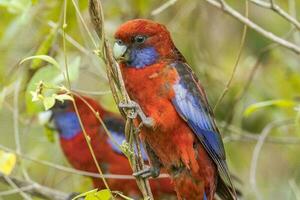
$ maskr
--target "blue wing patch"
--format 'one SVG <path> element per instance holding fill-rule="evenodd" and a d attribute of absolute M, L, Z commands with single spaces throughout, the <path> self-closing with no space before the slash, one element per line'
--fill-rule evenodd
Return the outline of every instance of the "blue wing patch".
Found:
<path fill-rule="evenodd" d="M 204 98 L 196 81 L 193 76 L 192 72 L 186 69 L 184 65 L 180 65 L 176 64 L 178 65 L 173 65 L 176 69 L 179 75 L 179 78 L 177 82 L 173 87 L 175 94 L 174 99 L 173 97 L 172 102 L 180 116 L 185 120 L 200 140 L 212 157 L 213 156 L 217 156 L 218 159 L 225 160 L 225 154 L 223 144 L 220 136 L 216 128 L 211 115 L 208 107 L 209 105 L 204 102 Z"/>
<path fill-rule="evenodd" d="M 114 118 L 105 118 L 104 121 L 105 124 L 112 135 L 112 136 L 118 144 L 119 145 L 120 145 L 126 140 L 124 132 L 125 128 L 125 125 L 123 120 L 121 120 Z M 114 151 L 118 153 L 123 155 L 122 151 L 121 151 L 117 145 L 116 145 L 108 138 L 107 140 L 108 142 L 111 146 Z M 144 148 L 141 145 L 141 150 L 142 156 L 145 161 L 148 160 L 148 157 Z M 136 148 L 135 146 L 135 151 L 137 151 Z"/>
<path fill-rule="evenodd" d="M 203 200 L 207 200 L 207 197 L 205 192 L 204 191 Z"/>

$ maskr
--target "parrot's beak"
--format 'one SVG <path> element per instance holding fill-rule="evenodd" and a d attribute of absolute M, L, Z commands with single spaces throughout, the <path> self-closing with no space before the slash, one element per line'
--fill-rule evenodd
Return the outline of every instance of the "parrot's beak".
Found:
<path fill-rule="evenodd" d="M 51 110 L 47 110 L 49 111 L 45 111 L 38 114 L 38 120 L 41 125 L 46 125 L 50 120 L 51 122 L 51 120 L 53 116 L 53 111 Z"/>
<path fill-rule="evenodd" d="M 124 60 L 127 61 L 129 60 L 129 56 L 128 47 L 124 44 L 120 44 L 117 42 L 115 42 L 113 48 L 113 53 L 114 57 L 117 61 L 122 60 L 120 61 Z"/>

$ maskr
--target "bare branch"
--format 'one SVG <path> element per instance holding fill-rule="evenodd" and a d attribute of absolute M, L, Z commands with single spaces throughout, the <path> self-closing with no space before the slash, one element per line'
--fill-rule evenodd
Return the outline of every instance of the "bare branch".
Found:
<path fill-rule="evenodd" d="M 157 15 L 165 10 L 176 3 L 178 1 L 176 0 L 169 0 L 163 4 L 159 7 L 152 11 L 151 14 L 153 16 Z"/>
<path fill-rule="evenodd" d="M 267 137 L 273 128 L 286 125 L 291 121 L 289 120 L 281 120 L 279 121 L 275 121 L 267 125 L 262 131 L 259 137 L 259 139 L 253 151 L 252 159 L 251 163 L 250 172 L 250 184 L 253 190 L 255 191 L 257 199 L 262 199 L 262 197 L 259 193 L 259 191 L 256 184 L 256 174 L 258 162 L 259 155 L 263 146 L 264 143 Z"/>
<path fill-rule="evenodd" d="M 226 143 L 232 141 L 252 142 L 257 142 L 260 138 L 260 134 L 258 133 L 249 132 L 242 129 L 233 125 L 230 125 L 227 127 L 230 133 L 231 134 L 227 135 L 223 138 L 223 142 Z M 300 144 L 300 138 L 296 137 L 273 137 L 269 136 L 265 139 L 265 143 L 279 144 L 288 145 L 296 145 Z M 223 128 L 227 126 L 227 123 L 224 121 L 218 123 L 220 126 L 221 127 Z M 290 120 L 286 125 L 295 125 L 294 120 Z"/>
<path fill-rule="evenodd" d="M 131 175 L 115 174 L 105 174 L 101 175 L 97 173 L 95 173 L 79 170 L 72 168 L 64 166 L 47 161 L 39 159 L 33 158 L 29 156 L 21 154 L 19 154 L 14 150 L 4 146 L 0 144 L 0 149 L 4 150 L 5 151 L 13 153 L 17 156 L 23 159 L 34 162 L 38 164 L 50 167 L 64 172 L 73 174 L 91 177 L 96 178 L 101 178 L 103 177 L 107 179 L 135 179 L 135 177 Z M 167 174 L 162 174 L 157 178 L 167 178 L 170 176 Z"/>
<path fill-rule="evenodd" d="M 289 185 L 290 185 L 291 189 L 294 194 L 296 198 L 296 200 L 300 200 L 300 190 L 297 185 L 294 179 L 292 179 L 288 181 Z"/>
<path fill-rule="evenodd" d="M 22 82 L 22 78 L 21 76 L 18 80 L 17 78 L 14 94 L 14 100 L 13 98 L 14 106 L 13 115 L 14 133 L 14 138 L 16 147 L 16 151 L 17 153 L 21 153 L 22 150 L 21 145 L 20 138 L 19 119 L 18 121 L 19 115 L 19 99 L 20 87 Z M 24 162 L 21 160 L 19 160 L 20 165 L 22 173 L 24 177 L 27 181 L 30 181 L 30 178 L 24 165 Z M 25 199 L 29 200 L 31 199 L 30 196 L 27 195 L 22 192 L 24 191 L 20 191 L 21 196 Z M 13 187 L 16 187 L 15 184 L 12 183 L 11 180 L 8 180 L 8 182 L 10 182 Z M 15 188 L 17 189 L 19 188 Z"/>
<path fill-rule="evenodd" d="M 231 7 L 224 1 L 223 4 L 222 4 L 215 0 L 204 0 L 207 2 L 211 5 L 222 10 L 226 13 L 230 15 L 242 23 L 247 25 L 249 27 L 265 37 L 266 38 L 298 54 L 300 54 L 300 47 L 288 41 L 281 38 L 282 37 L 277 36 L 271 32 L 270 32 L 266 30 L 249 19 L 245 17 Z"/>
<path fill-rule="evenodd" d="M 15 190 L 10 190 L 6 192 L 2 192 L 1 196 L 6 195 L 12 194 L 15 192 L 19 192 L 21 191 L 33 196 L 45 199 L 54 200 L 67 200 L 70 196 L 72 194 L 69 194 L 41 185 L 35 182 L 32 182 L 20 180 L 16 178 L 4 175 L 5 174 L 0 173 L 0 182 L 1 182 L 8 185 L 7 180 L 9 180 L 15 185 L 19 188 Z"/>
<path fill-rule="evenodd" d="M 295 26 L 296 28 L 300 30 L 300 22 L 295 18 L 281 8 L 279 7 L 281 6 L 276 5 L 274 1 L 272 0 L 270 0 L 270 3 L 259 0 L 248 0 L 251 2 L 259 6 L 267 9 L 271 9 L 279 15 Z"/>
<path fill-rule="evenodd" d="M 237 69 L 242 53 L 242 51 L 244 47 L 245 42 L 247 33 L 247 27 L 248 26 L 244 25 L 242 34 L 241 41 L 239 48 L 238 55 L 234 66 L 230 77 L 223 91 L 219 97 L 215 105 L 213 111 L 214 109 L 214 113 L 215 112 L 218 106 L 227 93 L 230 87 Z M 245 4 L 245 15 L 247 19 L 248 17 L 249 12 L 248 5 L 248 1 L 246 1 Z"/>
<path fill-rule="evenodd" d="M 21 196 L 26 200 L 32 200 L 32 198 L 27 194 L 20 190 L 20 188 L 12 181 L 10 177 L 5 176 L 4 179 L 8 185 L 9 185 L 13 188 L 19 191 L 20 196 Z"/>

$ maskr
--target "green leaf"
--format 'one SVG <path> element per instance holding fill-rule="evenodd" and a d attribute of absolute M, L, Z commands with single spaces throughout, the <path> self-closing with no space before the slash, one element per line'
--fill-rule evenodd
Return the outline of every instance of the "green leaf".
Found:
<path fill-rule="evenodd" d="M 45 97 L 43 100 L 43 104 L 45 108 L 45 110 L 48 110 L 54 106 L 55 102 L 55 98 L 53 95 L 49 97 Z"/>
<path fill-rule="evenodd" d="M 6 152 L 2 150 L 0 150 L 0 173 L 2 173 L 6 175 L 10 175 L 16 164 L 16 155 L 14 153 Z"/>
<path fill-rule="evenodd" d="M 49 50 L 51 47 L 56 37 L 55 38 L 58 28 L 58 26 L 57 26 L 53 28 L 42 43 L 41 44 L 35 54 L 37 55 L 41 55 L 48 54 Z M 43 59 L 33 59 L 33 60 L 30 67 L 32 69 L 36 69 L 40 67 Z"/>
<path fill-rule="evenodd" d="M 29 114 L 34 114 L 39 112 L 44 111 L 42 103 L 40 101 L 40 97 L 39 97 L 33 92 L 31 91 L 35 91 L 37 86 L 40 82 L 42 80 L 44 84 L 48 85 L 52 84 L 56 84 L 60 83 L 63 79 L 59 79 L 56 77 L 61 77 L 61 73 L 58 69 L 51 66 L 45 66 L 47 67 L 40 68 L 33 76 L 27 85 L 25 96 L 26 107 Z M 56 91 L 52 90 L 48 90 L 45 92 L 45 96 L 51 96 Z M 32 102 L 32 95 L 35 95 L 36 102 Z M 55 82 L 54 78 L 55 79 L 57 80 Z"/>
<path fill-rule="evenodd" d="M 110 191 L 111 190 L 105 189 L 98 191 L 98 189 L 94 189 L 94 190 L 89 191 L 81 194 L 73 198 L 72 200 L 75 200 L 79 198 L 85 197 L 85 200 L 110 200 L 112 199 L 112 195 Z"/>
<path fill-rule="evenodd" d="M 296 103 L 295 101 L 280 99 L 282 100 L 274 100 L 259 102 L 251 105 L 246 108 L 244 112 L 244 116 L 248 117 L 249 116 L 253 113 L 262 108 L 271 106 L 284 107 L 293 107 L 297 104 Z"/>
<path fill-rule="evenodd" d="M 73 101 L 74 100 L 73 97 L 68 94 L 58 94 L 60 95 L 56 95 L 55 98 L 56 99 L 62 102 L 65 100 L 68 100 Z"/>
<path fill-rule="evenodd" d="M 112 195 L 110 191 L 111 190 L 105 189 L 103 190 L 101 190 L 95 193 L 91 193 L 87 195 L 86 194 L 85 200 L 108 200 L 112 199 Z"/>
<path fill-rule="evenodd" d="M 98 190 L 99 189 L 95 189 L 88 191 L 84 193 L 82 193 L 78 195 L 71 199 L 74 200 L 75 200 L 79 198 L 87 196 L 88 194 L 92 194 L 97 192 Z"/>
<path fill-rule="evenodd" d="M 55 59 L 47 55 L 34 55 L 36 56 L 31 56 L 23 59 L 22 61 L 21 59 L 20 65 L 29 60 L 38 59 L 40 59 L 49 63 L 56 67 L 57 69 L 61 70 L 61 67 L 60 66 Z"/>

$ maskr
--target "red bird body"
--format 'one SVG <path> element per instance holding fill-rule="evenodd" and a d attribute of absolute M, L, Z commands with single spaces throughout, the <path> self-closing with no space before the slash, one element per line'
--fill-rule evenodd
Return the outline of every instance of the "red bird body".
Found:
<path fill-rule="evenodd" d="M 178 198 L 188 200 L 203 199 L 213 200 L 216 189 L 220 197 L 227 199 L 236 199 L 235 194 L 231 189 L 232 187 L 226 164 L 224 148 L 217 128 L 216 128 L 212 113 L 209 107 L 204 90 L 201 87 L 196 77 L 186 63 L 184 58 L 175 47 L 167 30 L 163 25 L 148 20 L 137 19 L 128 22 L 122 25 L 117 31 L 115 35 L 116 41 L 114 48 L 114 53 L 116 58 L 121 58 L 119 62 L 127 90 L 131 98 L 139 104 L 145 115 L 151 119 L 153 123 L 153 127 L 144 127 L 140 135 L 158 159 L 151 160 L 151 163 L 159 162 L 162 166 L 166 168 L 173 180 Z"/>
<path fill-rule="evenodd" d="M 162 74 L 158 76 L 157 71 L 163 70 L 164 63 L 160 63 L 148 68 L 144 69 L 142 74 L 134 69 L 123 67 L 122 70 L 125 75 L 124 77 L 126 86 L 131 95 L 131 97 L 141 105 L 142 109 L 147 115 L 152 117 L 155 122 L 155 130 L 149 129 L 144 129 L 142 133 L 143 138 L 155 151 L 155 152 L 162 162 L 163 166 L 167 169 L 171 169 L 171 174 L 175 173 L 174 176 L 176 191 L 181 194 L 186 194 L 184 197 L 188 199 L 199 199 L 199 194 L 203 194 L 206 187 L 207 191 L 207 198 L 213 197 L 216 186 L 216 168 L 214 164 L 203 147 L 199 143 L 198 148 L 195 153 L 193 144 L 198 141 L 192 131 L 178 114 L 170 101 L 174 95 L 173 91 L 167 89 L 163 92 L 161 86 L 165 83 L 171 84 L 175 82 L 174 76 L 176 72 L 169 68 L 169 72 L 166 71 L 167 76 Z M 175 166 L 180 166 L 182 162 L 186 167 L 187 172 L 182 172 L 178 173 L 172 169 Z M 199 184 L 193 184 L 194 180 L 198 180 L 204 180 Z M 158 96 L 154 94 L 162 94 Z"/>
<path fill-rule="evenodd" d="M 90 152 L 85 139 L 72 103 L 71 101 L 66 101 L 62 104 L 58 102 L 53 109 L 54 114 L 53 118 L 57 128 L 60 133 L 60 143 L 65 155 L 72 166 L 77 169 L 90 172 L 98 173 L 97 169 Z M 75 96 L 75 100 L 84 128 L 91 139 L 91 143 L 96 157 L 99 164 L 104 173 L 115 174 L 130 175 L 132 174 L 132 170 L 126 157 L 112 144 L 100 123 L 94 114 L 86 104 L 79 98 Z M 94 110 L 98 112 L 106 126 L 118 143 L 121 143 L 124 138 L 124 122 L 121 117 L 105 110 L 97 102 L 92 99 L 87 97 L 83 97 L 86 102 L 92 106 Z M 120 191 L 133 197 L 141 196 L 139 190 L 134 179 L 127 180 L 125 179 L 106 179 L 111 189 Z M 161 179 L 157 180 L 150 180 L 151 188 L 155 197 L 158 198 L 162 195 L 172 195 L 174 192 L 172 185 L 169 179 Z M 94 188 L 106 188 L 102 180 L 98 178 L 93 178 Z"/>

